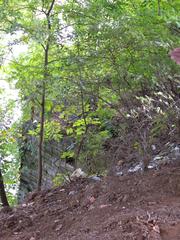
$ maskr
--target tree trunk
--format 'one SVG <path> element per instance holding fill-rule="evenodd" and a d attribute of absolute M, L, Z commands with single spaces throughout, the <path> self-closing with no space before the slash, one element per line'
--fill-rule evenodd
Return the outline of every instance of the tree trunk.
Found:
<path fill-rule="evenodd" d="M 42 90 L 41 107 L 41 112 L 40 127 L 39 144 L 39 152 L 38 169 L 38 191 L 42 190 L 41 189 L 42 184 L 42 180 L 43 162 L 43 152 L 44 136 L 44 132 L 45 114 L 45 110 L 46 92 L 46 83 L 48 76 L 48 61 L 49 47 L 49 43 L 47 43 L 47 45 L 45 49 L 44 69 L 44 77 L 42 86 Z"/>
<path fill-rule="evenodd" d="M 6 194 L 4 185 L 2 173 L 0 168 L 0 196 L 3 208 L 4 207 L 9 207 L 9 205 Z"/>
<path fill-rule="evenodd" d="M 43 46 L 44 52 L 44 73 L 42 87 L 41 106 L 40 128 L 39 142 L 38 151 L 38 177 L 37 190 L 39 191 L 41 190 L 43 173 L 43 154 L 44 136 L 44 131 L 45 115 L 45 111 L 46 93 L 46 86 L 49 74 L 48 73 L 48 68 L 49 60 L 48 62 L 49 54 L 49 49 L 51 37 L 50 34 L 51 28 L 50 15 L 54 5 L 55 1 L 56 0 L 53 0 L 47 13 L 46 12 L 47 26 L 49 34 L 45 46 Z"/>
<path fill-rule="evenodd" d="M 159 0 L 157 1 L 158 5 L 158 14 L 160 17 L 161 13 L 161 5 L 160 7 L 161 1 Z"/>
<path fill-rule="evenodd" d="M 38 147 L 39 152 L 38 167 L 38 184 L 37 188 L 39 192 L 41 189 L 42 183 L 42 179 L 43 163 L 43 151 L 44 135 L 44 129 L 45 113 L 45 83 L 43 83 L 42 97 L 41 102 L 41 114 L 40 127 L 39 144 L 39 149 Z"/>

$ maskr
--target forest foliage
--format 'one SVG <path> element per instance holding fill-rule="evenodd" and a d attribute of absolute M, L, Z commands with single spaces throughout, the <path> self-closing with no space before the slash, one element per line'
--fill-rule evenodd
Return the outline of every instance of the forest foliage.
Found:
<path fill-rule="evenodd" d="M 103 144 L 117 132 L 112 123 L 113 118 L 118 115 L 123 119 L 127 118 L 129 109 L 133 109 L 133 100 L 136 95 L 144 105 L 148 102 L 147 94 L 156 90 L 163 93 L 167 82 L 175 91 L 175 99 L 171 102 L 175 102 L 179 92 L 177 87 L 179 79 L 180 68 L 169 58 L 169 52 L 180 45 L 180 2 L 176 0 L 172 1 L 160 0 L 95 0 L 70 0 L 62 1 L 54 0 L 30 1 L 15 0 L 11 1 L 1 1 L 0 24 L 1 40 L 2 47 L 6 36 L 10 36 L 7 46 L 1 49 L 1 69 L 6 74 L 7 82 L 14 83 L 19 92 L 21 102 L 22 116 L 18 123 L 5 129 L 1 127 L 0 133 L 1 143 L 1 159 L 11 155 L 15 156 L 7 167 L 6 160 L 2 162 L 1 167 L 3 171 L 5 184 L 8 192 L 8 184 L 13 184 L 10 179 L 17 179 L 18 174 L 14 174 L 14 166 L 18 167 L 18 148 L 15 140 L 21 129 L 22 124 L 30 120 L 37 123 L 37 128 L 28 132 L 39 139 L 38 189 L 41 189 L 42 179 L 43 157 L 43 145 L 45 141 L 52 140 L 60 141 L 64 136 L 68 136 L 75 140 L 73 148 L 62 153 L 61 158 L 74 158 L 77 167 L 79 162 L 87 167 L 90 173 L 96 172 L 98 167 L 103 168 L 97 161 L 103 153 Z M 150 131 L 153 135 L 159 127 L 163 132 L 165 126 L 160 119 L 167 119 L 165 108 L 156 120 L 158 124 L 151 125 Z M 15 45 L 21 47 L 26 46 L 28 50 L 9 60 L 5 60 Z M 140 143 L 143 152 L 143 139 Z M 3 111 L 1 111 L 1 118 L 3 123 Z M 122 131 L 124 123 L 119 127 Z M 15 142 L 15 149 L 11 146 Z M 137 148 L 138 142 L 134 143 Z M 8 153 L 10 148 L 12 153 Z"/>

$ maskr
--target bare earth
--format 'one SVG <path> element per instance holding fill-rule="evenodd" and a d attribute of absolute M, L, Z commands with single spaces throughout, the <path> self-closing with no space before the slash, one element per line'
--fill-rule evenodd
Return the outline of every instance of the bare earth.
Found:
<path fill-rule="evenodd" d="M 78 179 L 65 186 L 38 193 L 32 193 L 24 204 L 6 213 L 3 209 L 0 213 L 0 240 L 36 240 L 40 239 L 47 240 L 126 240 L 180 240 L 180 167 L 165 166 L 160 170 L 152 170 L 142 175 L 141 173 L 126 176 L 114 177 L 106 177 L 98 182 L 87 179 Z"/>

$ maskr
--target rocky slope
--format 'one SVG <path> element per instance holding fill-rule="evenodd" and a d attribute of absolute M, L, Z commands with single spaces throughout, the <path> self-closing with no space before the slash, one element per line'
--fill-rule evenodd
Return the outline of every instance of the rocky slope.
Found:
<path fill-rule="evenodd" d="M 176 240 L 180 239 L 180 166 L 166 166 L 158 170 L 151 170 L 144 174 L 140 173 L 125 175 L 127 176 L 105 177 L 100 181 L 86 179 L 78 179 L 64 186 L 45 191 L 30 194 L 26 202 L 10 211 L 1 210 L 0 215 L 0 240 L 36 240 L 40 239 L 47 240 L 55 240 L 59 239 L 68 240 L 93 240 L 97 239 L 114 240 L 138 240 L 149 239 Z"/>

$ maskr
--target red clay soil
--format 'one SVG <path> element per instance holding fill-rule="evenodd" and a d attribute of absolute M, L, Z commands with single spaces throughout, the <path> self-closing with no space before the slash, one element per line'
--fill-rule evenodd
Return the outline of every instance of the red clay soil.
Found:
<path fill-rule="evenodd" d="M 0 215 L 0 240 L 36 240 L 40 239 L 47 240 L 126 240 L 180 240 L 180 167 L 167 167 L 160 170 L 152 170 L 144 174 L 138 174 L 116 177 L 105 177 L 102 181 L 97 182 L 87 179 L 79 179 L 64 186 L 38 193 L 32 193 L 24 204 L 19 206 L 8 212 L 1 210 Z"/>

